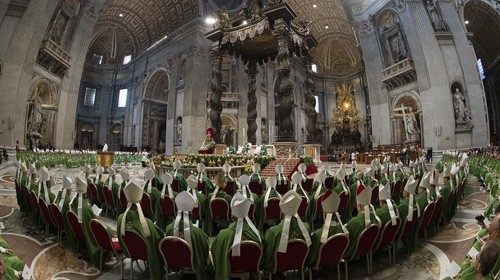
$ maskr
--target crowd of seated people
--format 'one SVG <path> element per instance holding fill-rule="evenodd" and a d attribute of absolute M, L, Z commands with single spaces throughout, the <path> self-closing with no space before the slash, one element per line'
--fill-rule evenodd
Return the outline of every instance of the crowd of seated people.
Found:
<path fill-rule="evenodd" d="M 19 204 L 22 211 L 51 230 L 58 228 L 37 209 L 45 205 L 61 213 L 64 218 L 62 225 L 71 249 L 78 253 L 80 244 L 85 244 L 91 264 L 100 268 L 113 254 L 136 258 L 128 242 L 141 240 L 148 255 L 143 257 L 148 264 L 151 279 L 162 279 L 166 273 L 179 270 L 192 270 L 199 279 L 229 279 L 231 274 L 245 272 L 254 273 L 279 274 L 289 270 L 308 271 L 312 274 L 324 267 L 348 262 L 366 256 L 368 274 L 373 272 L 372 253 L 389 252 L 389 265 L 398 259 L 397 254 L 403 254 L 397 244 L 402 241 L 405 254 L 415 250 L 419 238 L 427 238 L 430 229 L 444 226 L 453 216 L 467 182 L 468 170 L 467 155 L 448 157 L 434 170 L 428 170 L 423 157 L 414 162 L 409 169 L 401 164 L 375 159 L 367 169 L 361 171 L 357 166 L 347 169 L 343 166 L 336 172 L 321 169 L 314 177 L 308 177 L 301 166 L 289 179 L 282 174 L 283 169 L 277 166 L 276 176 L 265 179 L 260 174 L 260 168 L 254 167 L 252 174 L 233 179 L 230 166 L 225 165 L 222 172 L 213 180 L 207 178 L 203 164 L 198 165 L 197 173 L 185 178 L 179 173 L 180 162 L 174 163 L 171 173 L 159 174 L 152 165 L 144 171 L 144 187 L 131 179 L 126 169 L 114 166 L 105 171 L 102 167 L 84 167 L 85 177 L 69 178 L 64 176 L 62 189 L 55 195 L 48 190 L 54 185 L 50 171 L 45 168 L 37 169 L 33 164 L 19 163 L 16 178 Z M 112 247 L 104 247 L 93 233 L 92 225 L 97 225 L 99 217 L 92 209 L 92 204 L 105 208 L 117 222 L 116 230 L 104 227 L 108 237 L 115 235 L 119 238 Z M 73 228 L 79 226 L 83 229 L 84 237 L 79 239 Z M 37 201 L 31 201 L 22 197 L 40 197 Z M 323 258 L 338 251 L 336 258 Z M 209 247 L 208 236 L 216 237 Z M 489 250 L 482 257 L 487 257 L 492 254 Z M 254 263 L 249 260 L 258 255 Z"/>

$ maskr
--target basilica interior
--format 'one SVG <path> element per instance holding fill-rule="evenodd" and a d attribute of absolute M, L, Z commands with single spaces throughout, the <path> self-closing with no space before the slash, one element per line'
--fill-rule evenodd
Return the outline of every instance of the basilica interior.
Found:
<path fill-rule="evenodd" d="M 0 0 L 0 256 L 15 255 L 17 259 L 0 258 L 0 272 L 8 279 L 157 279 L 158 275 L 182 279 L 229 279 L 229 275 L 249 280 L 268 276 L 274 279 L 328 279 L 332 276 L 357 279 L 473 279 L 463 264 L 479 239 L 486 245 L 489 225 L 500 225 L 498 206 L 500 123 L 500 3 L 496 0 Z M 167 238 L 171 221 L 176 239 L 187 221 L 182 214 L 167 218 L 161 210 L 160 198 L 168 197 L 177 214 L 176 197 L 191 190 L 200 210 L 199 218 L 190 217 L 208 239 L 210 255 L 201 270 L 197 255 L 188 268 L 169 269 L 168 253 L 151 260 L 149 248 L 147 259 L 131 256 L 118 226 L 130 211 L 138 214 L 141 226 L 151 220 Z M 357 216 L 372 213 L 378 219 L 380 209 L 418 206 L 420 194 L 424 201 L 418 211 L 418 227 L 405 237 L 405 219 L 386 247 L 382 246 L 384 223 L 396 225 L 393 208 L 379 227 L 380 234 L 368 251 L 350 254 L 350 244 L 338 263 L 316 264 L 314 235 L 316 229 L 327 249 L 323 224 L 346 225 L 345 234 Z M 280 264 L 268 267 L 266 260 L 278 261 L 283 239 L 271 239 L 274 228 L 295 221 L 295 215 L 287 215 L 285 200 L 276 220 L 266 225 L 265 213 L 274 190 L 278 199 L 297 195 L 307 201 L 300 226 L 309 254 L 301 266 L 280 270 Z M 225 273 L 213 255 L 224 232 L 252 221 L 263 244 L 258 270 Z M 104 248 L 94 242 L 84 225 L 83 253 L 72 247 L 66 216 L 76 196 L 78 222 L 86 215 L 86 204 L 97 207 L 88 212 L 103 223 L 122 247 L 110 264 L 102 261 Z M 150 199 L 150 214 L 128 195 L 122 208 L 118 206 L 126 188 L 130 190 L 137 184 Z M 210 205 L 222 193 L 226 194 L 227 223 L 209 222 L 217 216 Z M 231 181 L 252 205 L 251 216 L 237 217 L 238 196 L 228 190 Z M 329 213 L 321 203 L 336 191 L 349 197 L 345 205 Z M 61 210 L 65 226 L 59 227 L 52 213 L 44 219 L 41 203 Z M 499 279 L 498 262 L 487 276 L 477 269 L 484 279 Z M 370 190 L 371 202 L 362 204 L 360 185 Z M 186 241 L 192 255 L 199 254 L 193 240 Z M 387 199 L 379 199 L 386 183 L 391 190 Z M 92 250 L 98 246 L 101 258 L 97 266 Z M 276 245 L 278 254 L 269 258 L 266 250 Z M 88 194 L 80 196 L 79 182 L 89 188 Z M 425 226 L 425 213 L 438 220 Z M 282 193 L 277 190 L 282 179 L 289 184 Z M 487 252 L 498 250 L 484 245 L 474 250 Z M 66 186 L 73 197 L 65 207 Z M 105 200 L 104 190 L 109 182 L 110 201 Z M 499 243 L 500 237 L 490 231 L 489 239 Z M 413 178 L 417 187 L 414 194 L 410 191 Z M 31 205 L 30 191 L 37 198 Z M 93 186 L 98 194 L 90 195 Z M 304 223 L 310 234 L 306 238 Z"/>

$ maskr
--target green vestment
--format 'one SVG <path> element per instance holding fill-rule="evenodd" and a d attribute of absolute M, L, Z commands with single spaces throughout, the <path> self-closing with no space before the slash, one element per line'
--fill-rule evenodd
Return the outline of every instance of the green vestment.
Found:
<path fill-rule="evenodd" d="M 193 267 L 195 271 L 197 279 L 204 280 L 209 279 L 208 270 L 207 271 L 208 262 L 208 258 L 209 242 L 208 237 L 202 230 L 195 226 L 190 222 L 190 232 L 191 244 L 193 256 Z M 165 232 L 167 236 L 173 236 L 174 230 L 174 221 L 167 226 Z M 182 219 L 179 224 L 179 234 L 182 238 L 183 234 L 183 224 Z"/>

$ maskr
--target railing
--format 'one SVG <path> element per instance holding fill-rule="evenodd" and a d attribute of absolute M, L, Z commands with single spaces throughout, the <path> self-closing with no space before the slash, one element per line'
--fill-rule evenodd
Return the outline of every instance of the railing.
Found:
<path fill-rule="evenodd" d="M 64 51 L 59 45 L 50 39 L 45 39 L 43 42 L 42 49 L 47 53 L 51 55 L 68 68 L 70 67 L 70 58 L 69 54 Z"/>
<path fill-rule="evenodd" d="M 383 70 L 382 71 L 382 81 L 385 81 L 394 77 L 402 74 L 406 72 L 414 70 L 414 68 L 410 58 L 407 58 Z"/>

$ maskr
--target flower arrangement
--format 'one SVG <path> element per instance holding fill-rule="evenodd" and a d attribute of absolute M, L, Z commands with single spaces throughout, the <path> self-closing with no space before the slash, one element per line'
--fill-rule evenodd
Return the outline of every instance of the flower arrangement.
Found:
<path fill-rule="evenodd" d="M 246 166 L 250 161 L 252 166 L 255 162 L 259 163 L 263 168 L 271 161 L 275 159 L 273 156 L 266 155 L 262 156 L 257 156 L 237 155 L 231 154 L 227 155 L 203 154 L 189 154 L 182 156 L 166 156 L 162 155 L 154 156 L 151 160 L 157 165 L 167 167 L 171 167 L 173 162 L 177 159 L 181 161 L 184 167 L 196 167 L 197 163 L 202 163 L 208 167 L 219 167 L 223 166 L 226 162 L 234 166 Z"/>
<path fill-rule="evenodd" d="M 36 167 L 39 168 L 43 166 L 50 168 L 58 166 L 63 166 L 69 168 L 76 168 L 88 165 L 96 165 L 96 153 L 89 151 L 67 151 L 69 150 L 62 151 L 56 150 L 58 151 L 40 151 L 36 152 L 28 151 L 22 151 L 18 152 L 17 157 L 18 161 L 23 161 L 27 163 L 31 163 L 35 162 Z M 140 154 L 132 153 L 115 153 L 114 158 L 114 164 L 134 164 L 140 162 Z"/>

